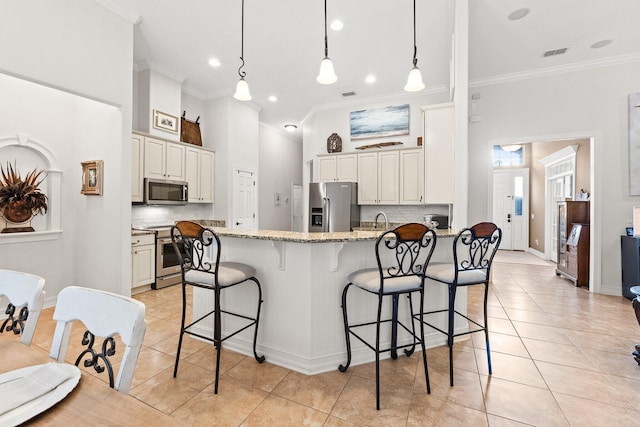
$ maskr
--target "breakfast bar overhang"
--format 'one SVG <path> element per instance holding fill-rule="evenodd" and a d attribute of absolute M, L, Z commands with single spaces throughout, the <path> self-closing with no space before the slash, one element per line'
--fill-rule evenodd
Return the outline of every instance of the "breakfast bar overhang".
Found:
<path fill-rule="evenodd" d="M 223 261 L 235 261 L 249 264 L 256 268 L 256 276 L 262 284 L 263 300 L 257 343 L 258 353 L 265 355 L 268 362 L 309 375 L 333 370 L 346 361 L 346 349 L 341 304 L 341 295 L 349 274 L 359 269 L 377 267 L 373 244 L 382 231 L 362 231 L 335 233 L 308 233 L 264 230 L 248 231 L 220 228 L 212 228 L 221 239 Z M 447 287 L 428 280 L 425 284 L 425 312 L 447 307 Z M 437 230 L 438 240 L 431 262 L 452 262 L 452 245 L 454 233 L 449 230 Z M 238 287 L 225 292 L 223 305 L 239 307 L 246 306 L 248 314 L 256 308 L 248 303 L 257 297 L 249 294 L 254 289 Z M 376 319 L 375 305 L 361 296 L 349 302 L 350 318 L 356 321 Z M 211 293 L 196 288 L 193 292 L 193 315 L 196 319 L 212 310 L 214 301 Z M 252 355 L 252 332 L 248 330 L 226 340 L 223 347 L 248 355 Z M 374 361 L 374 354 L 361 343 L 352 342 L 352 365 Z M 446 345 L 446 337 L 425 326 L 426 347 Z M 456 310 L 466 314 L 467 298 L 465 288 L 460 288 L 456 296 Z M 409 303 L 405 298 L 400 300 L 399 320 L 410 326 Z M 240 320 L 223 316 L 222 330 L 233 329 Z M 446 330 L 446 314 L 429 321 Z M 212 320 L 200 327 L 198 332 L 213 335 Z M 399 328 L 398 343 L 411 343 L 410 337 Z M 390 327 L 382 329 L 383 342 L 386 346 L 391 338 Z M 456 331 L 466 330 L 468 325 L 461 323 L 455 325 Z M 387 317 L 391 311 L 391 297 L 385 308 Z M 370 331 L 375 337 L 375 328 Z M 389 358 L 389 352 L 382 355 Z"/>

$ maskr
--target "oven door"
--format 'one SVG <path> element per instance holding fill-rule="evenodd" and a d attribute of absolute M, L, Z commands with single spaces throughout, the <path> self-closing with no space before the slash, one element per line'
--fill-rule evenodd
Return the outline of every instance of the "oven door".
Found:
<path fill-rule="evenodd" d="M 159 237 L 157 240 L 156 256 L 157 254 L 156 265 L 156 277 L 159 278 L 166 276 L 178 274 L 179 276 L 181 270 L 179 258 L 175 251 L 170 237 Z"/>

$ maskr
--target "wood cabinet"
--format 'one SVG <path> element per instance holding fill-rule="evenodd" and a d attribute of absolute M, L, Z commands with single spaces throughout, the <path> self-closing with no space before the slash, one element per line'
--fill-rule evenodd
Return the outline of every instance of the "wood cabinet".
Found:
<path fill-rule="evenodd" d="M 132 165 L 131 188 L 131 198 L 132 202 L 143 202 L 144 193 L 143 192 L 144 170 L 144 137 L 139 135 L 134 134 L 132 137 L 132 143 L 131 147 L 132 151 Z"/>
<path fill-rule="evenodd" d="M 454 157 L 455 135 L 455 109 L 453 103 L 441 104 L 423 107 L 424 133 L 423 137 L 425 154 L 425 181 L 424 187 L 425 204 L 453 204 L 455 188 L 455 166 Z"/>
<path fill-rule="evenodd" d="M 363 205 L 393 205 L 399 203 L 399 153 L 396 149 L 387 151 L 375 152 L 358 154 L 358 204 Z"/>
<path fill-rule="evenodd" d="M 188 202 L 193 203 L 213 203 L 214 197 L 214 152 L 196 147 L 187 147 L 185 154 L 185 166 L 186 180 L 188 183 Z"/>
<path fill-rule="evenodd" d="M 424 197 L 424 152 L 422 148 L 418 148 L 399 151 L 399 204 L 409 204 L 413 205 L 423 203 Z"/>
<path fill-rule="evenodd" d="M 318 178 L 319 182 L 337 181 L 344 182 L 357 182 L 358 177 L 357 168 L 358 163 L 356 154 L 340 154 L 336 155 L 318 156 L 318 169 L 319 167 Z"/>
<path fill-rule="evenodd" d="M 149 137 L 145 137 L 144 152 L 144 178 L 150 178 L 180 181 L 186 181 L 185 166 L 185 145 L 171 142 Z"/>
<path fill-rule="evenodd" d="M 640 286 L 640 236 L 621 236 L 621 261 L 622 273 L 622 295 L 631 300 L 637 296 L 629 290 L 636 286 Z"/>
<path fill-rule="evenodd" d="M 589 280 L 590 218 L 589 201 L 566 201 L 558 204 L 558 250 L 556 274 L 565 277 L 574 282 L 575 286 L 589 286 Z"/>
<path fill-rule="evenodd" d="M 140 235 L 131 235 L 132 278 L 131 287 L 134 288 L 141 286 L 148 285 L 155 282 L 155 234 L 142 234 Z"/>

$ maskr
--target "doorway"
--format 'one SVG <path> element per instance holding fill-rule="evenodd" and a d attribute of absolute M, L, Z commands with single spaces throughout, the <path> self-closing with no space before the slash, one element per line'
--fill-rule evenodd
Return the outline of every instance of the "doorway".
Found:
<path fill-rule="evenodd" d="M 519 250 L 524 251 L 528 248 L 529 216 L 529 169 L 525 168 L 517 169 L 494 170 L 493 175 L 493 222 L 502 229 L 501 249 L 508 250 Z"/>
<path fill-rule="evenodd" d="M 296 184 L 292 184 L 291 191 L 291 201 L 292 199 L 291 212 L 292 216 L 291 221 L 291 231 L 298 232 L 303 232 L 303 196 L 302 185 Z"/>
<path fill-rule="evenodd" d="M 239 169 L 235 169 L 233 175 L 233 217 L 232 228 L 247 230 L 251 230 L 256 228 L 256 217 L 255 213 L 256 209 L 256 180 L 257 174 L 252 171 L 243 170 Z"/>

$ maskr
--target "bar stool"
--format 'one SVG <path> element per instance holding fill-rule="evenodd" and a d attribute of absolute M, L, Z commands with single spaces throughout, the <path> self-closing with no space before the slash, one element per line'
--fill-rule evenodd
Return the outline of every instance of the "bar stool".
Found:
<path fill-rule="evenodd" d="M 501 241 L 502 231 L 494 223 L 483 222 L 460 231 L 453 241 L 453 263 L 433 263 L 428 266 L 425 274 L 426 278 L 448 285 L 448 308 L 423 313 L 425 315 L 448 312 L 448 326 L 446 331 L 426 321 L 424 323 L 447 336 L 447 343 L 449 347 L 450 377 L 450 385 L 454 386 L 453 371 L 453 345 L 455 337 L 483 331 L 485 335 L 489 374 L 492 374 L 489 338 L 487 326 L 487 301 L 492 261 Z M 484 325 L 455 310 L 455 302 L 457 287 L 472 285 L 484 285 Z M 454 320 L 455 314 L 474 324 L 477 329 L 454 333 Z"/>
<path fill-rule="evenodd" d="M 424 308 L 424 272 L 429 262 L 436 244 L 436 233 L 422 224 L 410 223 L 402 225 L 379 236 L 375 244 L 377 267 L 357 271 L 349 275 L 348 282 L 342 292 L 342 306 L 347 352 L 347 362 L 339 367 L 340 372 L 346 372 L 351 362 L 351 351 L 350 334 L 355 337 L 375 352 L 376 378 L 376 409 L 380 410 L 380 375 L 379 362 L 381 353 L 390 352 L 395 360 L 397 350 L 402 348 L 408 357 L 412 354 L 418 342 L 421 346 L 426 381 L 427 393 L 430 393 L 430 387 L 424 339 L 424 326 L 422 315 Z M 377 297 L 377 316 L 375 321 L 353 324 L 349 324 L 347 311 L 347 293 L 353 286 Z M 407 295 L 410 303 L 411 330 L 398 320 L 398 299 L 400 295 Z M 391 343 L 388 348 L 380 349 L 380 334 L 381 324 L 391 322 L 392 332 Z M 415 330 L 413 308 L 410 297 L 414 293 L 419 293 L 420 311 L 416 318 L 419 322 L 420 328 L 419 336 Z M 375 325 L 376 334 L 375 343 L 371 344 L 354 330 Z M 413 342 L 409 344 L 397 345 L 397 328 L 398 324 L 412 336 Z M 382 306 L 384 297 L 392 297 L 392 318 L 382 319 Z"/>
<path fill-rule="evenodd" d="M 256 343 L 262 298 L 261 285 L 255 276 L 256 270 L 249 265 L 233 262 L 220 262 L 221 250 L 221 244 L 219 238 L 213 230 L 203 227 L 199 224 L 188 221 L 181 221 L 171 228 L 172 243 L 180 261 L 182 278 L 182 314 L 180 334 L 173 376 L 177 376 L 181 347 L 184 334 L 189 334 L 214 343 L 216 350 L 215 384 L 214 393 L 218 394 L 219 370 L 222 342 L 255 325 L 253 339 L 253 351 L 255 359 L 260 363 L 264 362 L 265 356 L 258 356 L 256 349 Z M 226 310 L 221 308 L 220 294 L 222 290 L 233 287 L 244 283 L 254 283 L 257 287 L 258 293 L 257 310 L 254 317 Z M 187 285 L 214 291 L 214 309 L 208 313 L 185 326 L 187 301 L 186 296 L 186 289 Z M 222 314 L 249 321 L 234 331 L 228 332 L 226 336 L 222 336 Z M 213 337 L 203 335 L 190 329 L 211 315 L 214 319 L 214 330 Z"/>

